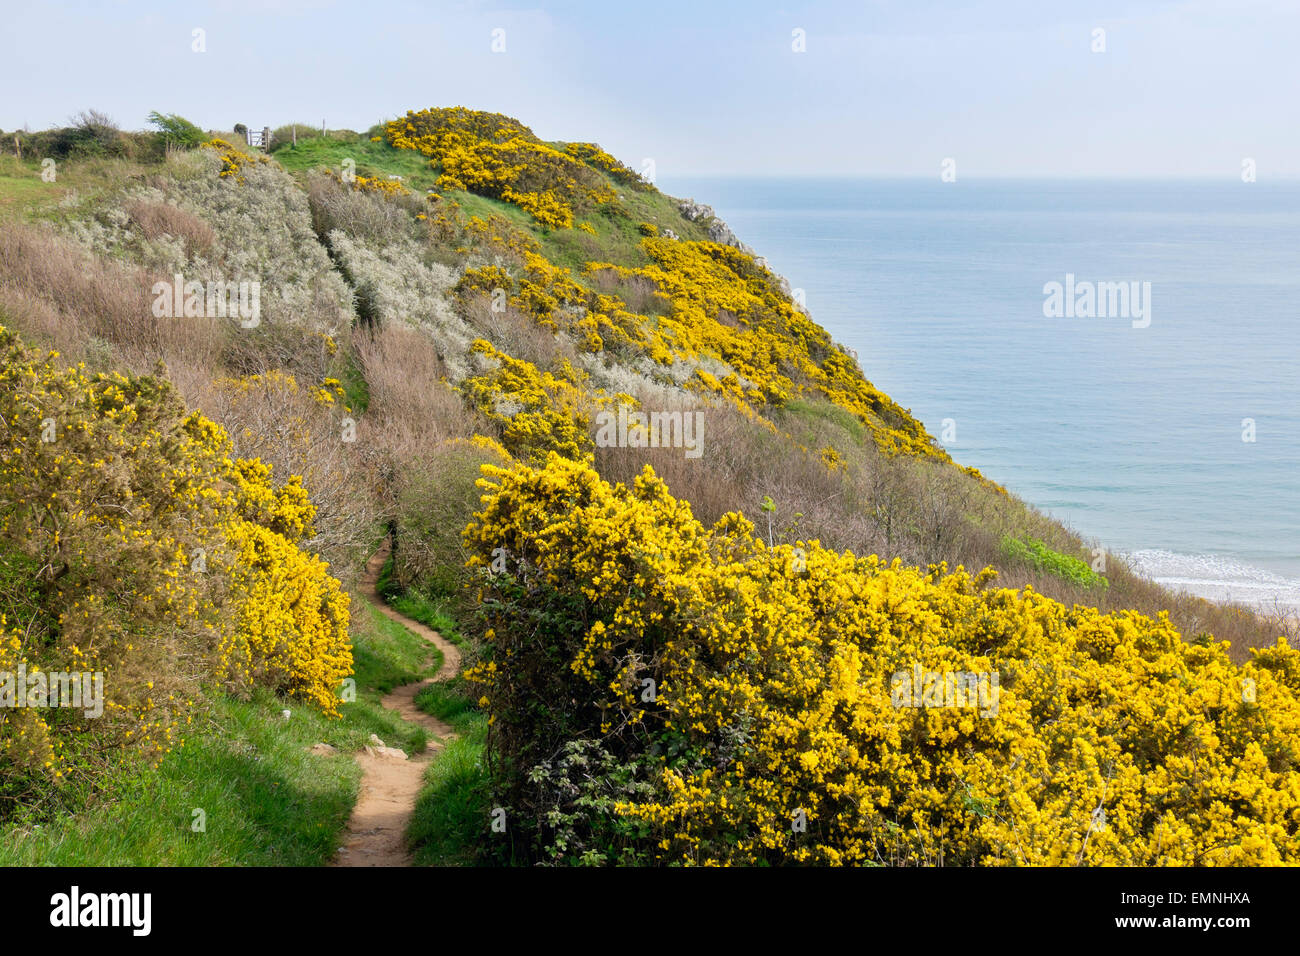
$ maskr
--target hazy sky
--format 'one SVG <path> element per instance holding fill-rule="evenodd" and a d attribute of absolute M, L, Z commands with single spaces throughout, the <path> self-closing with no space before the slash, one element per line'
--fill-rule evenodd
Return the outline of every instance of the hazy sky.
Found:
<path fill-rule="evenodd" d="M 1300 175 L 1300 0 L 1007 0 L 963 3 L 934 0 L 780 3 L 697 0 L 415 3 L 314 0 L 231 0 L 208 2 L 2 3 L 7 35 L 0 60 L 0 128 L 45 128 L 93 106 L 128 128 L 143 128 L 149 111 L 178 112 L 206 128 L 263 127 L 296 121 L 362 130 L 413 108 L 459 104 L 514 115 L 547 139 L 596 140 L 633 167 L 653 157 L 659 178 L 705 174 L 938 175 L 943 158 L 955 159 L 959 176 L 1239 176 L 1243 157 L 1255 159 L 1260 179 Z M 207 52 L 193 52 L 193 30 L 203 29 Z M 1097 28 L 1105 30 L 1105 52 L 1092 52 Z M 794 52 L 795 30 L 803 30 L 805 52 Z"/>

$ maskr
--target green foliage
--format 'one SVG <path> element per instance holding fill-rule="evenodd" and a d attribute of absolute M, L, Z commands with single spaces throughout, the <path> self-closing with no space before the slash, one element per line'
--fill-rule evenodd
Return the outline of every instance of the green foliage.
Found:
<path fill-rule="evenodd" d="M 1080 559 L 1053 550 L 1039 540 L 1026 536 L 1023 540 L 1006 535 L 1001 546 L 1004 559 L 1051 573 L 1065 580 L 1085 588 L 1107 588 L 1110 584 L 1105 577 L 1092 570 L 1088 563 Z"/>
<path fill-rule="evenodd" d="M 356 680 L 358 687 L 371 688 L 378 694 L 388 693 L 394 688 L 420 679 L 436 671 L 442 662 L 441 654 L 422 639 L 372 606 L 367 605 L 369 634 L 355 634 L 353 642 Z M 434 653 L 429 664 L 431 649 Z"/>
<path fill-rule="evenodd" d="M 357 700 L 342 707 L 342 719 L 329 719 L 318 711 L 258 688 L 247 702 L 213 691 L 195 721 L 187 744 L 164 757 L 157 768 L 141 767 L 115 775 L 101 799 L 87 811 L 53 816 L 29 810 L 0 833 L 0 865 L 121 866 L 126 865 L 315 866 L 329 862 L 354 803 L 362 772 L 347 753 L 363 746 L 372 733 L 412 754 L 424 751 L 428 733 L 381 706 L 380 697 L 392 687 L 422 677 L 429 645 L 370 606 L 353 617 L 353 649 L 358 689 Z M 206 833 L 191 830 L 194 807 L 206 811 Z M 341 752 L 331 757 L 307 752 L 317 743 L 328 743 Z M 470 730 L 477 719 L 481 747 L 483 716 L 472 714 L 456 723 Z"/>
<path fill-rule="evenodd" d="M 188 149 L 199 147 L 208 138 L 204 131 L 191 122 L 177 114 L 162 114 L 153 110 L 148 117 L 150 124 L 158 128 L 157 139 L 163 146 Z"/>
<path fill-rule="evenodd" d="M 480 716 L 476 701 L 472 698 L 468 683 L 458 676 L 447 680 L 427 684 L 416 695 L 415 704 L 422 711 L 449 723 L 459 732 L 465 732 Z"/>
<path fill-rule="evenodd" d="M 109 117 L 94 110 L 87 110 L 77 115 L 70 126 L 29 133 L 17 133 L 25 158 L 84 159 L 94 157 L 124 157 L 131 153 L 135 144 L 133 137 L 121 132 Z"/>
<path fill-rule="evenodd" d="M 413 589 L 396 595 L 389 599 L 389 603 L 394 609 L 434 630 L 453 643 L 461 643 L 462 637 L 459 632 L 451 601 L 447 596 L 439 596 Z"/>
<path fill-rule="evenodd" d="M 437 176 L 419 154 L 394 148 L 383 142 L 372 142 L 365 137 L 347 141 L 330 136 L 322 138 L 319 133 L 300 126 L 296 146 L 288 137 L 288 126 L 272 132 L 272 150 L 275 160 L 292 173 L 304 173 L 311 169 L 326 168 L 341 172 L 344 160 L 351 159 L 356 165 L 356 175 L 386 180 L 391 175 L 399 175 L 409 188 L 421 192 L 434 187 Z"/>
<path fill-rule="evenodd" d="M 190 743 L 168 755 L 157 768 L 140 768 L 116 776 L 103 800 L 84 813 L 15 823 L 0 835 L 0 866 L 313 866 L 328 863 L 352 806 L 361 770 L 348 756 L 316 757 L 307 752 L 318 741 L 345 747 L 350 736 L 345 722 L 332 721 L 310 708 L 294 706 L 265 691 L 258 691 L 249 702 L 215 694 Z M 204 811 L 204 831 L 194 832 L 195 808 Z M 290 720 L 283 720 L 283 708 L 292 707 Z"/>
<path fill-rule="evenodd" d="M 489 823 L 492 804 L 483 757 L 487 734 L 487 717 L 476 713 L 458 738 L 450 739 L 426 773 L 426 786 L 419 796 L 408 831 L 408 837 L 418 865 L 469 866 L 490 857 L 506 862 L 511 854 L 507 837 L 489 832 Z"/>
<path fill-rule="evenodd" d="M 657 791 L 644 769 L 635 762 L 621 762 L 598 741 L 569 740 L 555 760 L 546 760 L 530 769 L 527 779 L 534 788 L 527 805 L 529 811 L 547 822 L 544 840 L 536 855 L 557 865 L 601 866 L 606 865 L 639 865 L 649 861 L 638 843 L 644 839 L 651 827 L 640 821 L 626 819 L 615 812 L 618 804 L 646 799 Z"/>

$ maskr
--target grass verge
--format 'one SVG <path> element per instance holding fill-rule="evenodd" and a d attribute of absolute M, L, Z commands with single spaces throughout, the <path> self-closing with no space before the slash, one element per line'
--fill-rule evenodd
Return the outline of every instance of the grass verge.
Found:
<path fill-rule="evenodd" d="M 426 748 L 427 732 L 382 708 L 380 699 L 390 688 L 426 675 L 430 646 L 366 602 L 357 600 L 353 618 L 356 700 L 342 706 L 342 719 L 330 720 L 312 707 L 261 690 L 245 701 L 211 689 L 186 744 L 166 756 L 156 767 L 141 767 L 122 774 L 78 811 L 37 818 L 14 818 L 0 829 L 0 866 L 60 865 L 75 866 L 320 866 L 331 859 L 356 799 L 362 770 L 350 755 L 376 733 L 388 744 L 415 753 Z M 336 755 L 318 756 L 308 751 L 319 742 L 337 748 Z M 441 654 L 435 654 L 434 668 L 441 665 Z"/>

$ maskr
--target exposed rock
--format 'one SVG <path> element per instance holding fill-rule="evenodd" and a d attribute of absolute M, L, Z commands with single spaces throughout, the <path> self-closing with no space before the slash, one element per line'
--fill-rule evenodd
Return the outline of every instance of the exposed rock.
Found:
<path fill-rule="evenodd" d="M 678 207 L 683 216 L 690 221 L 695 221 L 701 218 L 716 218 L 714 211 L 711 207 L 705 204 L 695 202 L 693 199 L 685 199 L 679 201 Z"/>
<path fill-rule="evenodd" d="M 375 757 L 399 760 L 406 760 L 408 756 L 404 751 L 399 748 L 392 748 L 384 746 L 368 746 L 364 748 L 365 754 Z"/>
<path fill-rule="evenodd" d="M 661 237 L 672 240 L 678 240 L 679 238 L 675 232 L 667 227 L 661 230 Z"/>
<path fill-rule="evenodd" d="M 384 743 L 376 734 L 372 733 L 369 738 L 369 743 L 374 746 L 382 748 L 386 745 Z"/>
<path fill-rule="evenodd" d="M 731 246 L 752 255 L 753 250 L 738 239 L 728 225 L 718 217 L 712 207 L 691 199 L 679 200 L 678 208 L 684 217 L 690 221 L 708 219 L 707 233 L 710 240 L 725 245 Z"/>
<path fill-rule="evenodd" d="M 332 756 L 338 753 L 336 748 L 328 744 L 322 742 L 314 745 L 308 749 L 311 754 L 319 756 Z"/>

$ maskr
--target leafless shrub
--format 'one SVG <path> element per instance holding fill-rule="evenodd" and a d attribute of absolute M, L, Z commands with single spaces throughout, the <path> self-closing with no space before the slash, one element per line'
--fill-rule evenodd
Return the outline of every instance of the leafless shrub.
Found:
<path fill-rule="evenodd" d="M 254 382 L 216 381 L 201 404 L 206 414 L 228 430 L 237 457 L 258 458 L 271 465 L 277 484 L 298 474 L 316 509 L 315 536 L 305 545 L 329 561 L 332 574 L 351 585 L 367 554 L 377 517 L 369 490 L 373 480 L 365 448 L 347 411 L 338 404 L 320 400 L 312 382 L 300 381 L 285 373 L 271 373 Z"/>
<path fill-rule="evenodd" d="M 123 366 L 138 374 L 149 374 L 160 359 L 169 364 L 178 363 L 215 367 L 233 320 L 156 317 L 153 313 L 153 285 L 159 278 L 140 269 L 93 257 L 72 243 L 29 225 L 13 224 L 0 233 L 0 283 L 7 295 L 42 302 L 79 331 L 68 330 L 59 337 L 73 341 L 100 340 L 111 344 Z M 46 310 L 43 321 L 48 325 L 51 317 Z"/>
<path fill-rule="evenodd" d="M 577 367 L 578 357 L 570 337 L 541 324 L 531 315 L 510 306 L 499 312 L 493 311 L 490 298 L 487 294 L 472 293 L 461 297 L 460 308 L 468 324 L 498 349 L 515 358 L 530 362 L 540 369 L 556 369 L 566 362 Z"/>
<path fill-rule="evenodd" d="M 404 205 L 372 192 L 358 191 L 321 172 L 311 175 L 308 184 L 308 199 L 311 211 L 313 227 L 319 237 L 326 238 L 331 231 L 338 229 L 351 237 L 379 244 L 385 244 L 413 236 L 412 217 Z"/>
<path fill-rule="evenodd" d="M 461 532 L 469 523 L 477 507 L 480 493 L 475 483 L 481 476 L 480 466 L 485 462 L 500 463 L 488 451 L 465 444 L 448 442 L 431 448 L 417 460 L 408 462 L 397 488 L 395 518 L 398 545 L 395 555 L 395 576 L 404 586 L 418 583 L 423 587 L 449 595 L 454 594 L 465 577 L 464 565 L 467 555 L 461 543 Z"/>
<path fill-rule="evenodd" d="M 360 442 L 372 456 L 378 478 L 377 493 L 383 498 L 385 512 L 391 515 L 402 480 L 436 447 L 452 439 L 469 437 L 477 433 L 496 436 L 496 429 L 478 413 L 466 407 L 459 394 L 446 382 L 446 368 L 432 339 L 423 331 L 401 325 L 359 332 L 353 341 L 357 360 L 369 390 L 369 401 L 362 423 Z"/>
<path fill-rule="evenodd" d="M 198 255 L 211 256 L 216 237 L 211 227 L 196 216 L 174 205 L 138 199 L 127 201 L 124 208 L 133 223 L 148 241 L 163 235 L 170 235 L 180 239 L 184 242 L 187 255 L 191 257 Z"/>

